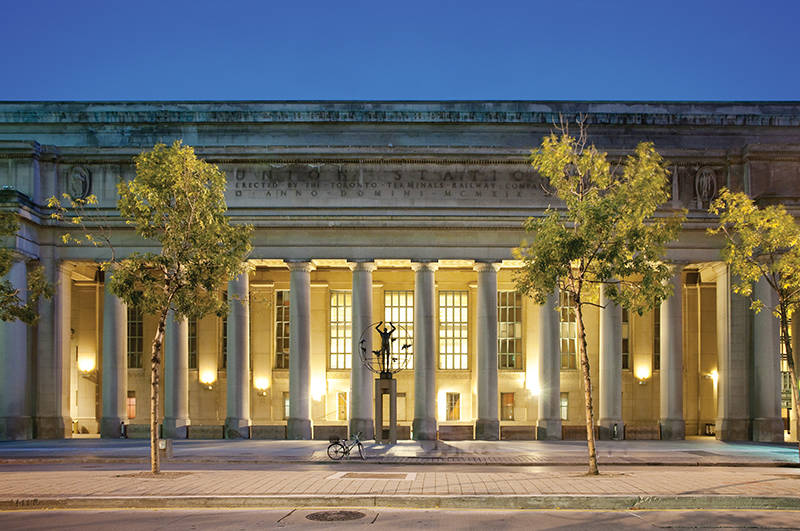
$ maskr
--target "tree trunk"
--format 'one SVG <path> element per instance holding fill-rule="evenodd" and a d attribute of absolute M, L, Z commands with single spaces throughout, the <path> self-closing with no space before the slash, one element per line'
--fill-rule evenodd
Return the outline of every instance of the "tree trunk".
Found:
<path fill-rule="evenodd" d="M 159 440 L 159 435 L 158 431 L 159 423 L 159 404 L 158 397 L 159 393 L 161 353 L 163 342 L 167 312 L 165 309 L 160 315 L 155 336 L 152 343 L 151 372 L 151 404 L 150 427 L 150 441 L 151 445 L 150 452 L 151 472 L 155 474 L 160 473 L 160 460 L 158 444 Z"/>
<path fill-rule="evenodd" d="M 589 463 L 588 475 L 598 475 L 599 473 L 597 462 L 596 447 L 594 435 L 594 423 L 592 393 L 592 389 L 586 339 L 581 301 L 576 299 L 576 312 L 579 341 L 578 344 L 580 360 L 584 383 L 584 389 L 586 420 L 587 440 Z"/>
<path fill-rule="evenodd" d="M 784 344 L 790 376 L 793 399 L 796 408 L 800 407 L 800 398 L 798 388 L 798 383 L 791 342 L 788 326 L 789 328 L 788 312 L 785 303 L 781 302 L 779 305 L 779 311 L 782 340 Z M 800 415 L 795 411 L 796 422 L 795 425 L 795 432 L 798 436 L 798 458 L 800 462 Z"/>

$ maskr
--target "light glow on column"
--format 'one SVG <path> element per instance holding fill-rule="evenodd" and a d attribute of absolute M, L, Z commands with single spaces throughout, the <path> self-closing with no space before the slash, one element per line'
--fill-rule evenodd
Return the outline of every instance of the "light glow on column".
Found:
<path fill-rule="evenodd" d="M 77 362 L 79 371 L 85 373 L 89 373 L 95 370 L 96 366 L 96 362 L 94 354 L 84 354 L 80 355 Z"/>
<path fill-rule="evenodd" d="M 326 392 L 326 382 L 324 378 L 316 377 L 312 377 L 311 382 L 310 394 L 312 399 L 315 401 L 320 401 L 325 396 Z"/>

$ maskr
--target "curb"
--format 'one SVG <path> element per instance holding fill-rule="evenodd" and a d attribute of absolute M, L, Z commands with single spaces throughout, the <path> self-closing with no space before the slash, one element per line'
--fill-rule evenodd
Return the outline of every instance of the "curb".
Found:
<path fill-rule="evenodd" d="M 682 496 L 596 495 L 541 495 L 529 496 L 507 495 L 407 496 L 355 495 L 339 496 L 277 495 L 272 496 L 118 496 L 40 498 L 12 498 L 0 499 L 0 510 L 106 509 L 250 508 L 299 507 L 373 507 L 451 509 L 483 508 L 487 509 L 610 510 L 689 510 L 740 509 L 763 510 L 800 510 L 800 497 Z"/>
<path fill-rule="evenodd" d="M 327 459 L 294 458 L 285 456 L 272 458 L 249 458 L 177 457 L 162 459 L 163 464 L 245 464 L 253 465 L 280 464 L 298 464 L 327 465 L 339 463 L 355 464 L 394 465 L 445 465 L 529 467 L 556 466 L 586 466 L 586 459 L 540 460 L 534 460 L 523 457 L 515 459 L 481 458 L 456 458 L 452 457 L 424 458 L 407 457 L 395 458 L 368 458 L 364 461 L 357 459 L 334 461 Z M 757 468 L 800 468 L 800 462 L 767 461 L 762 462 L 754 461 L 670 461 L 638 460 L 631 458 L 624 460 L 601 460 L 598 465 L 605 466 L 693 467 L 734 467 Z M 36 457 L 0 458 L 0 464 L 19 465 L 79 464 L 136 464 L 149 463 L 149 457 L 121 457 Z"/>

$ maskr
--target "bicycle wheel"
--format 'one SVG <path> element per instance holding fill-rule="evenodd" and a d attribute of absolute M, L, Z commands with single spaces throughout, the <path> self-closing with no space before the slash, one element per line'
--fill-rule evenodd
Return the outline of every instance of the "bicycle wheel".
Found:
<path fill-rule="evenodd" d="M 359 442 L 358 444 L 357 442 L 359 457 L 363 460 L 367 459 L 366 458 L 365 450 L 363 444 Z"/>
<path fill-rule="evenodd" d="M 329 445 L 327 452 L 328 456 L 333 460 L 340 460 L 347 454 L 346 449 L 342 443 L 338 442 Z"/>

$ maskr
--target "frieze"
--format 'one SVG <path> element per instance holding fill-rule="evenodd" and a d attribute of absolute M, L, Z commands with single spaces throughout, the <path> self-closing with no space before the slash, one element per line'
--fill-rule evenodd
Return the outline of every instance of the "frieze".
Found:
<path fill-rule="evenodd" d="M 221 167 L 229 175 L 226 198 L 230 207 L 312 208 L 317 207 L 382 207 L 386 208 L 417 207 L 467 207 L 542 206 L 550 199 L 545 190 L 543 179 L 529 167 L 504 165 L 472 167 L 463 165 L 416 164 L 408 167 L 383 164 L 270 164 L 242 167 Z"/>

